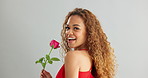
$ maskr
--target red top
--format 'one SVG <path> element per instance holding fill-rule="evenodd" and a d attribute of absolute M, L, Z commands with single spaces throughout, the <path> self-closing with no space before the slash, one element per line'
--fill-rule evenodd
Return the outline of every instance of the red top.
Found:
<path fill-rule="evenodd" d="M 87 72 L 79 72 L 79 74 L 78 78 L 94 78 L 91 73 L 90 71 L 85 71 Z M 63 65 L 56 76 L 56 78 L 65 78 L 65 69 L 64 65 Z"/>

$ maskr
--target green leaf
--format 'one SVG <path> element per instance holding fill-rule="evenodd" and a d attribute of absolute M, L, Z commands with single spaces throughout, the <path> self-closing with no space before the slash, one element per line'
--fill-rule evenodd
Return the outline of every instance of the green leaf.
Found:
<path fill-rule="evenodd" d="M 39 59 L 39 62 L 42 63 L 43 59 L 46 59 L 43 57 Z"/>
<path fill-rule="evenodd" d="M 49 60 L 50 60 L 50 57 L 47 53 L 46 55 L 46 59 Z"/>
<path fill-rule="evenodd" d="M 54 62 L 50 60 L 49 61 L 48 59 L 48 63 L 51 64 Z"/>
<path fill-rule="evenodd" d="M 36 63 L 42 63 L 38 60 L 34 63 L 38 64 Z"/>
<path fill-rule="evenodd" d="M 45 69 L 46 63 L 41 63 L 43 68 L 44 69 Z"/>
<path fill-rule="evenodd" d="M 59 61 L 61 60 L 55 57 L 54 57 L 50 59 L 53 61 Z"/>

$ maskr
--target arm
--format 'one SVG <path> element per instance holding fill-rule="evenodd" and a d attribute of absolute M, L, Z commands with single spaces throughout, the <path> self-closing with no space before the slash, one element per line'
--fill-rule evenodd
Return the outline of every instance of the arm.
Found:
<path fill-rule="evenodd" d="M 65 57 L 65 74 L 66 78 L 78 78 L 79 68 L 80 63 L 79 65 L 80 62 L 79 61 L 80 57 L 79 59 L 79 54 L 76 52 L 70 51 L 70 53 L 69 51 Z"/>

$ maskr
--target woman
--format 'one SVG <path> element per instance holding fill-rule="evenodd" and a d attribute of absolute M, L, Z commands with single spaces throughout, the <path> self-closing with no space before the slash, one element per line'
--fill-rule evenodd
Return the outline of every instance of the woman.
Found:
<path fill-rule="evenodd" d="M 64 64 L 57 74 L 56 78 L 113 78 L 115 74 L 115 58 L 114 53 L 111 47 L 109 42 L 107 41 L 107 37 L 103 31 L 99 22 L 96 17 L 93 13 L 86 9 L 79 8 L 75 8 L 73 11 L 69 12 L 67 16 L 66 17 L 61 34 L 62 38 L 62 48 L 64 51 L 66 55 L 65 54 L 65 59 Z M 49 72 L 45 71 L 47 70 L 42 70 L 41 74 L 41 78 L 52 78 L 52 77 Z M 73 48 L 74 50 L 71 49 Z"/>

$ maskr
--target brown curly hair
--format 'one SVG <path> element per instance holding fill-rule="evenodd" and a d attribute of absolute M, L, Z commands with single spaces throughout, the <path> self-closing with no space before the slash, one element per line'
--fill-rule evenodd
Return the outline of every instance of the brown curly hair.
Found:
<path fill-rule="evenodd" d="M 95 78 L 113 78 L 115 75 L 115 65 L 116 67 L 115 58 L 114 51 L 111 47 L 110 43 L 107 41 L 107 37 L 105 33 L 104 33 L 98 20 L 94 14 L 88 10 L 86 9 L 79 8 L 75 8 L 73 11 L 69 12 L 65 19 L 65 21 L 63 25 L 63 28 L 61 32 L 62 40 L 61 46 L 65 53 L 66 53 L 72 49 L 68 46 L 68 45 L 66 41 L 65 33 L 66 29 L 65 31 L 65 25 L 67 22 L 70 16 L 75 15 L 77 15 L 81 17 L 84 21 L 84 25 L 86 26 L 87 35 L 86 44 L 87 42 L 86 46 L 88 50 L 89 54 L 91 57 L 93 61 L 93 66 L 92 73 Z"/>

